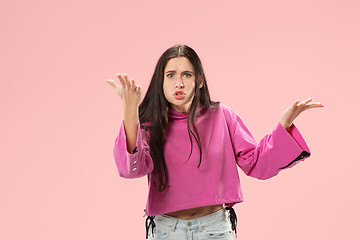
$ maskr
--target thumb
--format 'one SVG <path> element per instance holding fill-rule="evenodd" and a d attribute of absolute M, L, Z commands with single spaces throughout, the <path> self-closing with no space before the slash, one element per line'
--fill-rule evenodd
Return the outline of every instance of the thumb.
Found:
<path fill-rule="evenodd" d="M 116 89 L 116 90 L 120 88 L 120 86 L 116 84 L 114 80 L 110 79 L 108 79 L 104 80 L 114 88 Z"/>

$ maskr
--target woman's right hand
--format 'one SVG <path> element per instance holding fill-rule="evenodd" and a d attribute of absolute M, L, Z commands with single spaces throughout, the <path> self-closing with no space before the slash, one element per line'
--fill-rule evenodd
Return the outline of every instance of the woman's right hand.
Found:
<path fill-rule="evenodd" d="M 123 75 L 119 73 L 117 73 L 117 77 L 119 78 L 121 85 L 118 85 L 114 80 L 110 79 L 106 79 L 106 82 L 110 84 L 116 91 L 118 95 L 119 95 L 123 102 L 124 107 L 134 107 L 138 108 L 141 100 L 141 86 L 136 84 L 134 78 L 129 78 L 127 74 L 125 72 Z"/>
<path fill-rule="evenodd" d="M 137 132 L 139 120 L 138 115 L 138 109 L 140 104 L 141 96 L 141 90 L 140 86 L 135 84 L 135 80 L 133 78 L 129 79 L 129 78 L 125 72 L 122 76 L 119 72 L 116 76 L 119 78 L 121 85 L 116 84 L 112 79 L 106 79 L 106 82 L 113 86 L 116 91 L 121 98 L 123 102 L 123 119 L 126 138 L 127 151 L 130 153 L 135 149 L 137 137 Z"/>

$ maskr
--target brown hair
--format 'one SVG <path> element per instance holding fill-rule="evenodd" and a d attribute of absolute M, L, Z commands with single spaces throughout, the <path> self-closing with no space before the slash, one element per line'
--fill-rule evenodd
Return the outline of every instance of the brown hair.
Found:
<path fill-rule="evenodd" d="M 149 144 L 150 150 L 150 154 L 152 158 L 154 167 L 153 174 L 153 181 L 156 188 L 159 192 L 164 191 L 168 185 L 168 173 L 164 156 L 165 131 L 168 121 L 168 113 L 169 103 L 166 99 L 163 90 L 164 73 L 165 67 L 170 59 L 177 57 L 185 57 L 190 61 L 194 68 L 195 74 L 195 92 L 188 115 L 188 132 L 191 144 L 191 151 L 188 159 L 190 158 L 193 148 L 193 143 L 191 135 L 194 137 L 198 145 L 200 153 L 200 159 L 198 167 L 200 167 L 202 156 L 201 140 L 195 123 L 195 118 L 196 110 L 200 104 L 201 105 L 205 106 L 204 111 L 208 110 L 210 108 L 217 108 L 219 102 L 213 102 L 210 97 L 206 80 L 201 61 L 195 51 L 190 47 L 186 45 L 175 45 L 175 46 L 168 48 L 161 56 L 156 65 L 150 84 L 142 102 L 139 107 L 139 117 L 141 128 L 150 131 L 150 140 Z M 200 79 L 203 81 L 203 86 L 199 89 Z M 150 123 L 150 125 L 142 125 L 142 123 Z M 193 131 L 190 126 L 190 124 L 193 128 Z"/>

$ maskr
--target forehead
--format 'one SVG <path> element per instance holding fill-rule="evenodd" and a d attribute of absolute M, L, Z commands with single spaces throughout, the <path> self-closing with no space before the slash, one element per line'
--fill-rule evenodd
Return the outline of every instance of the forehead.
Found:
<path fill-rule="evenodd" d="M 177 57 L 170 59 L 165 67 L 165 71 L 175 70 L 176 71 L 186 71 L 184 70 L 192 71 L 193 73 L 194 69 L 190 61 L 185 57 Z"/>

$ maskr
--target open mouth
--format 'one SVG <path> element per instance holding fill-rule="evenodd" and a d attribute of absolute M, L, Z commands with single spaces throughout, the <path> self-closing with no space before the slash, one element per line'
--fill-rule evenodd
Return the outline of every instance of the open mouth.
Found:
<path fill-rule="evenodd" d="M 181 99 L 185 97 L 185 96 L 184 92 L 180 91 L 178 93 L 177 91 L 174 95 L 176 99 Z"/>

